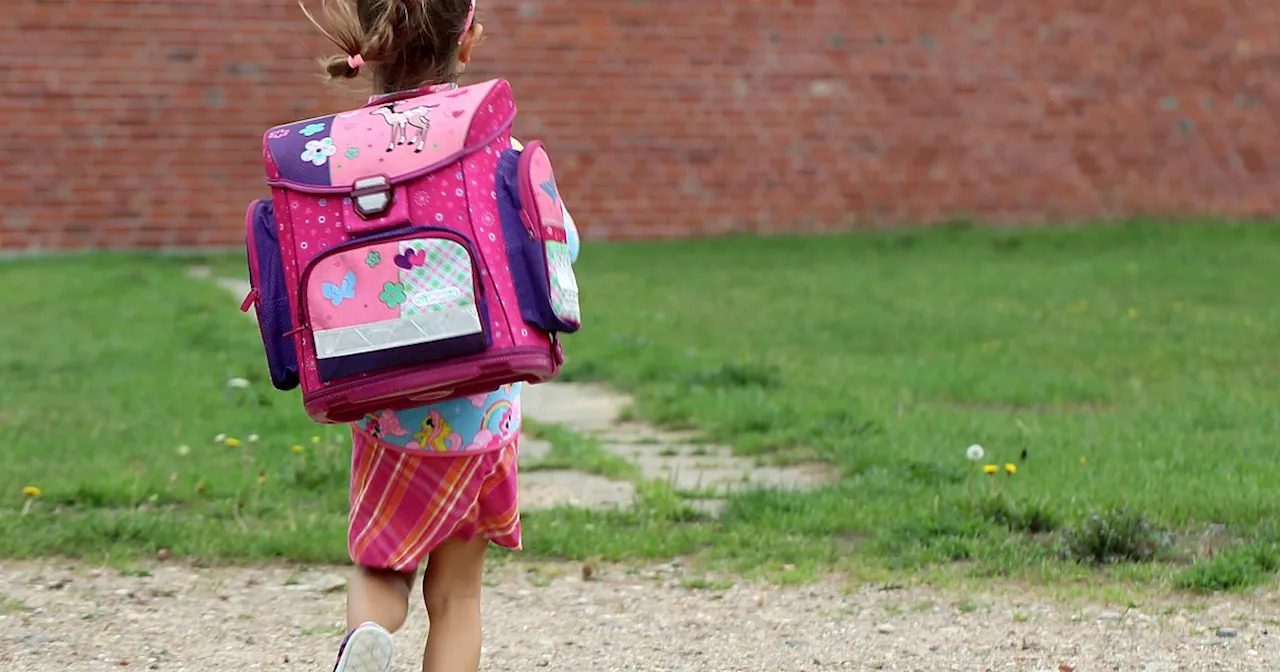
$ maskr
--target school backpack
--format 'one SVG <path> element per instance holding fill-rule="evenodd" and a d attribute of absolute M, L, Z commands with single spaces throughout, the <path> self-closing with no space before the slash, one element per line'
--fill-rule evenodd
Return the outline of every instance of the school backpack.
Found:
<path fill-rule="evenodd" d="M 272 197 L 251 204 L 245 220 L 251 288 L 241 310 L 255 309 L 273 385 L 285 391 L 300 386 L 306 413 L 320 423 L 346 423 L 381 410 L 396 410 L 492 391 L 509 382 L 544 382 L 555 377 L 564 358 L 558 336 L 580 329 L 578 289 L 571 265 L 562 205 L 547 152 L 538 141 L 516 150 L 510 137 L 516 109 L 509 82 L 495 80 L 464 87 L 436 87 L 372 98 L 367 107 L 276 127 L 264 133 L 264 163 Z"/>

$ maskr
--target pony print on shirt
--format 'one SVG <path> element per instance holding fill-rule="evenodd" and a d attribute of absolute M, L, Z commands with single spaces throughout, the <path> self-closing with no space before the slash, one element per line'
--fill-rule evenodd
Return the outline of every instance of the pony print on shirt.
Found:
<path fill-rule="evenodd" d="M 520 383 L 506 385 L 491 393 L 477 395 L 395 412 L 383 411 L 368 415 L 356 425 L 358 429 L 385 443 L 404 450 L 437 453 L 480 452 L 494 449 L 516 438 L 520 429 Z"/>

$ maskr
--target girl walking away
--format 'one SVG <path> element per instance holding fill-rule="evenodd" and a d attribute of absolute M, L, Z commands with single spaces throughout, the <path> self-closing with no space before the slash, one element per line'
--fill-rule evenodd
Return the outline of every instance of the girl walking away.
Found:
<path fill-rule="evenodd" d="M 347 608 L 348 634 L 340 645 L 335 672 L 388 672 L 394 651 L 391 634 L 404 625 L 417 570 L 425 563 L 421 593 L 431 625 L 423 656 L 423 672 L 477 672 L 481 653 L 481 590 L 485 554 L 490 543 L 518 551 L 522 544 L 517 492 L 517 443 L 521 420 L 521 382 L 489 392 L 406 410 L 373 412 L 352 426 L 353 453 L 350 489 L 349 555 L 358 568 L 349 588 Z M 475 19 L 475 0 L 331 0 L 325 3 L 323 20 L 306 15 L 343 52 L 323 62 L 330 79 L 351 79 L 365 72 L 371 76 L 375 94 L 369 105 L 409 92 L 431 93 L 455 88 L 485 31 Z M 564 212 L 570 260 L 576 259 L 578 243 L 572 219 Z M 450 456 L 460 446 L 500 446 L 493 451 Z"/>

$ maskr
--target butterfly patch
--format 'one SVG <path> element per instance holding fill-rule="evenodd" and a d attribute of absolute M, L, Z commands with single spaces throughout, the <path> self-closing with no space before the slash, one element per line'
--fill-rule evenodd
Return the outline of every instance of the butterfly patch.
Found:
<path fill-rule="evenodd" d="M 558 191 L 554 179 L 550 179 L 540 184 L 540 188 L 551 197 L 553 203 L 558 202 Z"/>
<path fill-rule="evenodd" d="M 408 270 L 425 265 L 426 257 L 425 251 L 421 250 L 407 250 L 403 253 L 397 254 L 394 258 L 395 265 L 403 269 Z"/>
<path fill-rule="evenodd" d="M 348 271 L 342 281 L 341 285 L 336 285 L 325 281 L 322 285 L 322 291 L 324 296 L 333 306 L 338 307 L 346 300 L 354 298 L 357 277 L 353 271 Z"/>

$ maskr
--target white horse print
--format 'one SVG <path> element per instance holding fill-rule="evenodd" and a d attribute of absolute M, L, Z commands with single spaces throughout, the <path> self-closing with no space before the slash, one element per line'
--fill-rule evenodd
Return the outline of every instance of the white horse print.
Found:
<path fill-rule="evenodd" d="M 391 128 L 391 135 L 387 151 L 391 152 L 399 145 L 415 144 L 415 152 L 422 152 L 425 147 L 425 141 L 431 125 L 428 113 L 439 105 L 424 105 L 397 111 L 394 103 L 374 110 L 370 114 L 382 117 Z M 411 143 L 408 137 L 408 128 L 411 126 L 418 129 L 415 140 Z"/>

